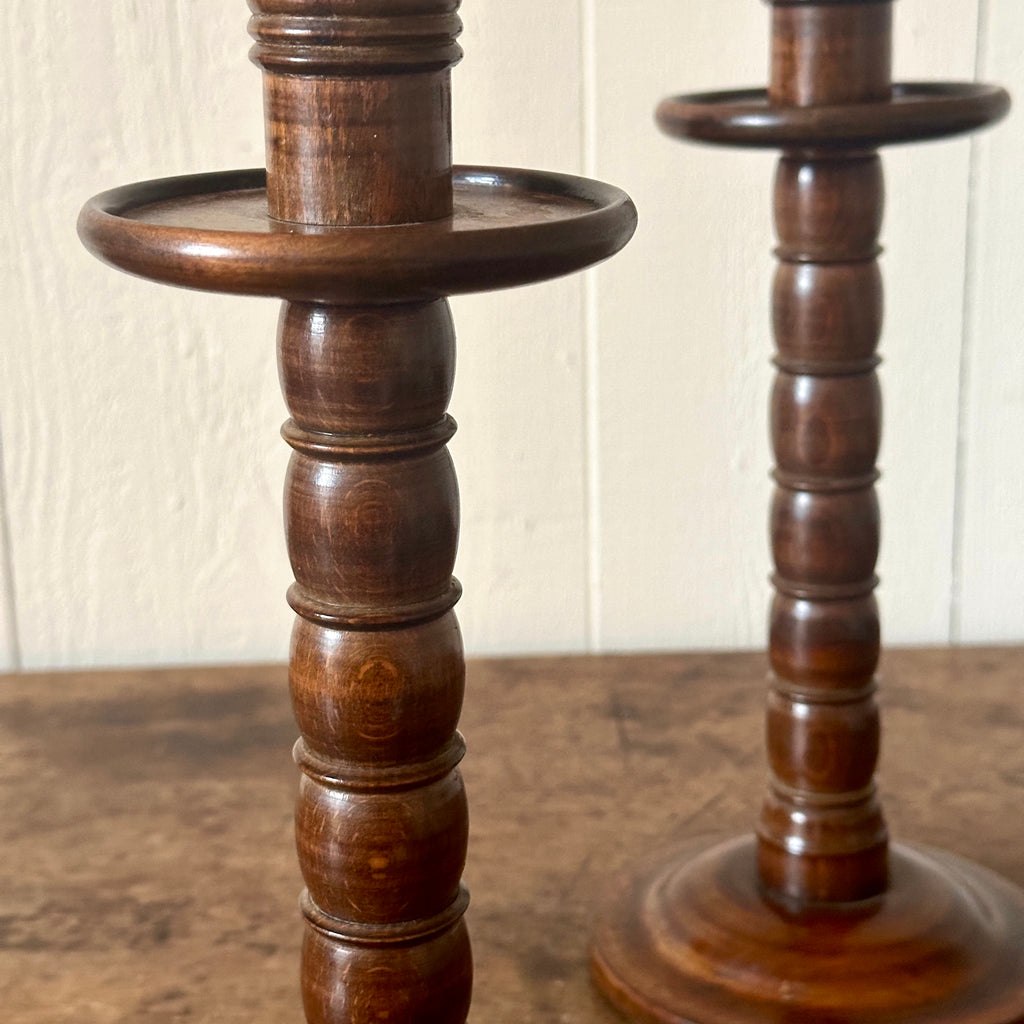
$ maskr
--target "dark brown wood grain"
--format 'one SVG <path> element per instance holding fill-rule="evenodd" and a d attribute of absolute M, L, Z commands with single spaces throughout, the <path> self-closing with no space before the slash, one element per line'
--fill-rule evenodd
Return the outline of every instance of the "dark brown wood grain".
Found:
<path fill-rule="evenodd" d="M 608 257 L 628 242 L 636 225 L 636 212 L 627 195 L 613 186 L 559 173 L 464 165 L 453 170 L 454 212 L 452 218 L 379 227 L 370 225 L 339 228 L 279 221 L 269 216 L 265 170 L 219 172 L 139 183 L 112 189 L 85 203 L 78 226 L 84 243 L 102 260 L 131 274 L 182 287 L 247 295 L 271 295 L 296 301 L 363 306 L 369 303 L 413 302 L 525 284 L 569 273 Z"/>
<path fill-rule="evenodd" d="M 455 428 L 445 415 L 454 375 L 454 333 L 445 299 L 415 306 L 345 307 L 287 303 L 282 312 L 279 345 L 285 399 L 292 416 L 283 433 L 294 450 L 286 481 L 285 516 L 288 549 L 296 580 L 288 597 L 298 616 L 292 639 L 291 687 L 302 734 L 295 755 L 303 774 L 296 811 L 298 859 L 307 886 L 303 906 L 309 928 L 303 948 L 303 999 L 309 1024 L 373 1020 L 384 1010 L 397 1019 L 462 1022 L 468 1010 L 473 961 L 461 913 L 468 901 L 459 885 L 468 841 L 468 804 L 458 765 L 465 747 L 455 731 L 463 699 L 464 667 L 458 625 L 451 609 L 460 594 L 452 579 L 458 533 L 458 489 L 445 443 Z"/>
<path fill-rule="evenodd" d="M 454 330 L 445 299 L 411 305 L 285 303 L 280 322 L 279 357 L 285 401 L 292 418 L 282 432 L 293 450 L 285 486 L 285 535 L 295 581 L 288 598 L 298 616 L 292 638 L 290 680 L 302 735 L 294 750 L 302 776 L 295 817 L 299 864 L 306 886 L 301 905 L 308 926 L 302 950 L 302 999 L 308 1024 L 344 1024 L 385 1020 L 462 1024 L 469 1010 L 473 961 L 463 915 L 468 899 L 461 882 L 468 840 L 468 802 L 458 766 L 465 748 L 456 731 L 466 673 L 453 606 L 461 593 L 452 578 L 459 526 L 457 482 L 445 444 L 455 429 L 446 412 L 454 377 Z M 460 53 L 453 39 L 462 27 L 451 3 L 421 3 L 403 18 L 381 1 L 337 7 L 252 0 L 253 59 L 263 68 L 267 147 L 267 207 L 271 219 L 335 228 L 437 221 L 452 214 L 450 67 Z"/>
<path fill-rule="evenodd" d="M 443 420 L 453 377 L 453 331 L 445 300 L 418 307 L 355 308 L 285 305 L 279 344 L 286 402 L 293 417 L 284 434 L 294 450 L 286 482 L 286 536 L 296 582 L 288 596 L 299 617 L 293 634 L 291 684 L 302 734 L 295 757 L 304 774 L 295 816 L 299 859 L 308 894 L 303 906 L 309 923 L 303 958 L 303 994 L 310 1024 L 370 1019 L 385 1005 L 414 1019 L 463 1020 L 468 1008 L 472 962 L 461 914 L 460 880 L 468 838 L 468 807 L 458 764 L 464 748 L 455 731 L 463 694 L 464 670 L 457 622 L 450 610 L 460 591 L 451 583 L 458 532 L 458 493 Z M 408 364 L 417 359 L 436 368 L 426 380 L 410 379 Z"/>
<path fill-rule="evenodd" d="M 775 205 L 781 271 L 772 292 L 781 309 L 774 317 L 779 365 L 770 409 L 776 485 L 770 520 L 778 604 L 772 609 L 770 643 L 775 673 L 769 699 L 767 742 L 772 781 L 758 830 L 759 872 L 767 896 L 795 907 L 869 899 L 884 892 L 887 880 L 887 833 L 872 779 L 880 745 L 873 668 L 878 658 L 879 629 L 870 620 L 848 634 L 844 655 L 867 669 L 860 677 L 847 672 L 838 688 L 832 678 L 805 671 L 791 679 L 784 670 L 790 662 L 814 663 L 823 656 L 815 645 L 831 639 L 800 628 L 805 618 L 834 616 L 833 604 L 861 600 L 858 621 L 877 613 L 872 595 L 880 537 L 880 514 L 874 487 L 881 432 L 881 399 L 873 358 L 881 327 L 882 293 L 876 258 L 884 195 L 878 156 L 843 159 L 812 155 L 784 157 L 777 177 Z M 848 75 L 821 81 L 804 101 L 838 102 L 849 95 Z M 786 22 L 780 49 L 791 51 L 790 24 Z M 832 351 L 821 361 L 820 338 L 827 337 Z M 797 64 L 817 65 L 797 47 Z M 824 41 L 836 30 L 829 18 L 822 27 Z M 873 99 L 866 85 L 858 101 Z M 876 70 L 870 76 L 875 83 L 885 77 Z M 879 26 L 866 26 L 873 37 Z"/>
<path fill-rule="evenodd" d="M 451 66 L 460 59 L 458 0 L 427 0 L 403 6 L 372 0 L 342 4 L 296 3 L 289 0 L 250 0 L 254 60 L 264 71 L 269 213 L 278 220 L 317 225 L 385 225 L 441 219 L 452 214 L 451 163 Z"/>
<path fill-rule="evenodd" d="M 492 168 L 451 168 L 451 67 L 460 59 L 458 0 L 250 0 L 253 59 L 263 72 L 267 168 L 142 183 L 113 190 L 87 203 L 78 223 L 84 241 L 97 255 L 118 268 L 168 284 L 283 298 L 278 347 L 280 378 L 290 418 L 281 432 L 293 450 L 285 485 L 285 530 L 294 578 L 287 598 L 297 615 L 291 643 L 290 687 L 301 735 L 293 750 L 302 775 L 294 819 L 303 892 L 302 1003 L 308 1024 L 463 1024 L 469 1012 L 473 962 L 465 922 L 468 894 L 461 881 L 469 834 L 468 804 L 459 766 L 466 748 L 457 728 L 466 683 L 462 644 L 453 608 L 462 591 L 453 574 L 459 528 L 459 489 L 447 446 L 456 426 L 446 412 L 455 374 L 455 336 L 447 295 L 532 282 L 582 268 L 617 252 L 634 231 L 635 209 L 621 190 L 564 175 Z"/>
<path fill-rule="evenodd" d="M 294 897 L 300 881 L 290 838 L 296 782 L 287 750 L 294 732 L 285 665 L 30 674 L 0 679 L 0 997 L 5 1022 L 97 1024 L 297 1024 L 302 1018 L 294 967 L 302 938 Z M 469 660 L 462 726 L 472 741 L 462 766 L 473 807 L 467 874 L 474 898 L 467 914 L 476 961 L 473 1019 L 498 1024 L 613 1024 L 622 1018 L 588 985 L 588 922 L 607 892 L 608 871 L 633 863 L 638 851 L 750 831 L 762 782 L 763 653 Z M 1024 649 L 921 650 L 886 650 L 881 665 L 886 736 L 881 783 L 893 833 L 970 858 L 1024 886 L 1024 704 L 1020 696 Z"/>
<path fill-rule="evenodd" d="M 875 780 L 881 736 L 877 675 L 880 653 L 879 611 L 874 595 L 881 524 L 875 489 L 882 420 L 876 349 L 883 322 L 883 290 L 877 260 L 885 200 L 877 144 L 943 135 L 996 119 L 1008 106 L 1005 92 L 986 86 L 892 86 L 891 3 L 881 0 L 773 0 L 771 77 L 768 90 L 677 97 L 660 105 L 658 119 L 668 133 L 699 141 L 783 147 L 773 194 L 779 263 L 772 292 L 776 372 L 770 418 L 776 484 L 770 515 L 775 594 L 770 613 L 769 689 L 765 738 L 770 781 L 754 836 L 711 847 L 700 841 L 631 869 L 597 924 L 592 957 L 595 981 L 612 1003 L 638 1021 L 662 1024 L 751 1024 L 755 1022 L 1007 1024 L 1024 1020 L 1024 892 L 967 861 L 902 845 L 892 848 Z"/>
<path fill-rule="evenodd" d="M 774 3 L 772 10 L 772 59 L 768 94 L 771 102 L 785 106 L 835 106 L 886 100 L 891 96 L 891 74 L 892 3 L 887 0 L 870 0 L 866 3 Z"/>
<path fill-rule="evenodd" d="M 891 103 L 791 106 L 775 104 L 764 89 L 718 91 L 667 98 L 657 107 L 657 123 L 668 134 L 698 142 L 764 148 L 825 146 L 831 150 L 875 148 L 882 145 L 948 137 L 980 128 L 1006 115 L 1011 101 L 1004 88 L 978 83 L 905 82 L 892 85 Z"/>

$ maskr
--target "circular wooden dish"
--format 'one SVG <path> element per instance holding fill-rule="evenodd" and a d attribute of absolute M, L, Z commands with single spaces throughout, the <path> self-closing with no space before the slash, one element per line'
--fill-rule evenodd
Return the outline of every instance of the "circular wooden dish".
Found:
<path fill-rule="evenodd" d="M 272 219 L 267 212 L 265 171 L 234 171 L 164 179 L 125 186 L 97 195 L 85 205 L 79 219 L 79 232 L 86 246 L 103 261 L 130 273 L 167 284 L 228 293 L 276 296 L 292 300 L 346 303 L 415 301 L 526 284 L 573 272 L 611 256 L 629 240 L 636 226 L 636 210 L 627 195 L 615 187 L 567 175 L 504 168 L 460 167 L 453 172 L 454 215 L 442 220 L 385 226 L 331 228 L 295 224 Z"/>
<path fill-rule="evenodd" d="M 972 83 L 906 83 L 893 85 L 892 98 L 886 102 L 804 107 L 773 105 L 764 89 L 710 92 L 672 97 L 661 102 L 655 115 L 662 130 L 672 136 L 723 145 L 765 148 L 816 147 L 874 148 L 886 144 L 936 139 L 956 135 L 995 122 L 1008 112 L 1011 100 L 1005 90 L 996 86 Z"/>

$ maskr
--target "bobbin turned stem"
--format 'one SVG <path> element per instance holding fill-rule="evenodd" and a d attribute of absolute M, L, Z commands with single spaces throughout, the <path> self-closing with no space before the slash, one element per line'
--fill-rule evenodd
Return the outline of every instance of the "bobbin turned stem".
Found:
<path fill-rule="evenodd" d="M 879 751 L 879 716 L 874 675 L 879 655 L 879 614 L 873 594 L 880 528 L 875 465 L 881 434 L 881 399 L 874 356 L 882 321 L 882 284 L 875 257 L 883 202 L 882 172 L 877 155 L 835 158 L 789 155 L 781 159 L 776 180 L 775 207 L 779 264 L 773 289 L 778 372 L 771 400 L 771 432 L 777 462 L 771 520 L 776 595 L 771 610 L 770 644 L 772 671 L 766 730 L 771 782 L 758 829 L 759 871 L 765 894 L 796 911 L 818 904 L 857 901 L 881 894 L 887 882 L 887 833 L 873 778 Z"/>
<path fill-rule="evenodd" d="M 882 284 L 876 261 L 885 194 L 880 161 L 874 153 L 794 151 L 784 155 L 778 167 L 774 202 L 779 261 L 773 297 L 778 372 L 772 398 L 771 423 L 777 485 L 770 513 L 775 572 L 770 637 L 772 676 L 766 727 L 771 783 L 758 828 L 758 866 L 764 894 L 797 912 L 818 904 L 852 902 L 877 896 L 886 888 L 888 837 L 873 778 L 879 751 L 879 721 L 874 676 L 879 654 L 878 610 L 873 595 L 880 523 L 874 486 L 881 427 L 881 402 L 874 355 L 882 324 Z M 770 100 L 781 106 L 832 106 L 885 101 L 891 94 L 891 4 L 875 3 L 779 4 L 773 8 Z"/>
<path fill-rule="evenodd" d="M 672 135 L 712 142 L 784 148 L 774 185 L 778 266 L 772 295 L 777 374 L 771 401 L 771 436 L 776 463 L 771 525 L 775 593 L 770 624 L 771 674 L 766 733 L 771 781 L 755 835 L 707 847 L 702 841 L 639 867 L 622 883 L 598 922 L 592 954 L 595 981 L 617 1007 L 647 1024 L 1024 1024 L 1024 894 L 977 866 L 937 852 L 890 844 L 874 783 L 880 736 L 875 677 L 879 654 L 879 620 L 874 591 L 880 522 L 874 487 L 881 428 L 881 399 L 875 367 L 883 304 L 877 259 L 884 190 L 877 144 L 951 135 L 998 119 L 1009 105 L 1002 89 L 974 84 L 904 85 L 894 90 L 890 81 L 891 5 L 883 0 L 773 0 L 772 87 L 674 97 L 659 106 L 659 122 Z"/>
<path fill-rule="evenodd" d="M 452 576 L 458 533 L 458 491 L 446 443 L 455 428 L 446 411 L 454 376 L 454 331 L 447 301 L 351 306 L 291 302 L 282 308 L 278 364 L 290 414 L 283 435 L 294 450 L 286 483 L 286 532 L 295 581 L 288 598 L 298 615 L 292 638 L 290 681 L 301 736 L 294 752 L 303 774 L 295 815 L 307 929 L 302 964 L 303 1003 L 309 1024 L 462 1024 L 468 1014 L 472 968 L 461 882 L 468 835 L 467 799 L 458 767 L 464 747 L 456 731 L 466 674 L 454 606 L 460 591 Z M 366 0 L 341 5 L 313 0 L 251 0 L 254 61 L 264 70 L 268 211 L 279 220 L 324 227 L 383 226 L 445 218 L 452 213 L 450 67 L 459 58 L 457 2 L 416 0 L 403 4 Z"/>
<path fill-rule="evenodd" d="M 460 884 L 468 836 L 467 796 L 457 767 L 464 750 L 456 730 L 466 674 L 460 636 L 452 607 L 460 594 L 452 574 L 458 533 L 458 491 L 446 443 L 455 428 L 445 412 L 454 376 L 454 334 L 446 300 L 431 303 L 357 308 L 287 302 L 282 313 L 278 354 L 285 397 L 292 417 L 283 431 L 293 453 L 286 484 L 286 535 L 296 582 L 288 597 L 298 616 L 292 636 L 290 685 L 301 736 L 295 758 L 303 773 L 295 819 L 299 860 L 306 886 L 302 904 L 308 927 L 303 949 L 302 986 L 309 1024 L 360 1024 L 381 1020 L 462 1024 L 468 1011 L 473 963 L 462 914 L 468 899 Z"/>

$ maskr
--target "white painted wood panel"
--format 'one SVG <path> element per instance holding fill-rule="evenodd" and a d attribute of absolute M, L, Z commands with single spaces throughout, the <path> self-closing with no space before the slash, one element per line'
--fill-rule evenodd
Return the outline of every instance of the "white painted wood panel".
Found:
<path fill-rule="evenodd" d="M 456 571 L 466 590 L 458 611 L 469 650 L 479 653 L 583 650 L 586 644 L 585 436 L 584 432 L 582 278 L 577 276 L 537 286 L 452 300 L 459 341 L 459 358 L 452 412 L 461 427 L 452 444 L 462 492 L 463 525 Z M 549 169 L 578 174 L 581 169 L 581 32 L 578 6 L 538 0 L 465 0 L 462 8 L 464 61 L 454 69 L 454 142 L 457 162 Z"/>
<path fill-rule="evenodd" d="M 3 93 L 16 98 L 8 161 L 10 207 L 5 212 L 5 308 L 14 327 L 3 347 L 2 391 L 9 513 L 19 623 L 25 666 L 280 657 L 286 651 L 289 617 L 281 599 L 287 579 L 277 494 L 285 460 L 275 431 L 283 415 L 275 381 L 273 343 L 274 305 L 177 292 L 115 274 L 85 254 L 73 232 L 78 208 L 91 192 L 133 179 L 262 162 L 259 74 L 246 60 L 245 10 L 218 2 L 145 5 L 120 0 L 102 5 L 63 5 L 58 19 L 50 5 L 5 4 L 2 24 L 9 46 Z"/>
<path fill-rule="evenodd" d="M 969 175 L 970 140 L 962 139 L 886 149 L 887 209 L 882 266 L 886 284 L 886 320 L 881 348 L 885 422 L 880 464 L 884 473 L 880 488 L 883 517 L 883 540 L 879 565 L 883 636 L 889 644 L 947 643 L 949 636 L 955 513 L 959 384 Z M 977 5 L 974 0 L 945 6 L 940 18 L 929 0 L 900 0 L 895 5 L 894 69 L 897 80 L 972 80 L 975 72 Z"/>
<path fill-rule="evenodd" d="M 452 410 L 461 428 L 452 446 L 463 494 L 463 531 L 457 570 L 467 591 L 459 611 L 470 652 L 756 646 L 763 642 L 767 587 L 769 316 L 772 156 L 681 145 L 657 134 L 653 105 L 667 93 L 764 83 L 769 11 L 751 0 L 582 0 L 577 4 L 463 0 L 465 60 L 454 71 L 457 160 L 588 172 L 628 188 L 642 220 L 635 242 L 593 275 L 453 302 L 461 352 Z M 87 195 L 126 180 L 263 163 L 259 72 L 248 63 L 243 0 L 187 0 L 51 5 L 12 0 L 0 9 L 9 56 L 0 66 L 7 144 L 0 159 L 7 204 L 0 209 L 1 300 L 7 326 L 0 348 L 0 408 L 7 508 L 0 588 L 0 665 L 11 665 L 18 640 L 26 667 L 283 658 L 291 616 L 282 597 L 290 577 L 281 532 L 280 494 L 287 449 L 276 433 L 284 414 L 273 361 L 276 302 L 198 295 L 133 280 L 102 267 L 82 250 L 72 228 Z M 1020 344 L 1024 307 L 1016 277 L 1023 215 L 1019 115 L 978 144 L 972 221 L 967 222 L 970 143 L 962 141 L 887 151 L 886 289 L 882 600 L 887 641 L 937 643 L 953 638 L 1024 640 L 1021 579 Z M 1014 0 L 965 0 L 936 12 L 928 0 L 896 2 L 896 69 L 900 78 L 973 78 L 979 9 L 983 14 L 982 71 L 1024 96 L 1024 12 Z"/>
<path fill-rule="evenodd" d="M 597 173 L 624 184 L 639 202 L 642 226 L 631 249 L 600 280 L 602 647 L 749 646 L 763 643 L 770 565 L 766 539 L 769 457 L 765 421 L 769 385 L 770 181 L 775 157 L 684 145 L 658 137 L 650 122 L 654 103 L 668 93 L 764 83 L 768 48 L 768 13 L 742 1 L 645 5 L 642 18 L 629 2 L 597 4 Z M 947 634 L 951 565 L 957 398 L 967 180 L 967 142 L 886 155 L 891 209 L 884 232 L 888 314 L 884 338 L 887 438 L 882 456 L 885 529 L 881 560 L 883 615 L 890 642 L 943 641 Z M 928 3 L 905 0 L 897 5 L 897 72 L 904 77 L 971 76 L 974 50 L 974 4 L 959 5 L 938 20 Z"/>
<path fill-rule="evenodd" d="M 14 590 L 12 554 L 9 543 L 6 491 L 4 470 L 2 422 L 0 415 L 0 671 L 13 671 L 20 668 L 21 663 Z"/>
<path fill-rule="evenodd" d="M 626 0 L 596 4 L 596 174 L 625 186 L 637 203 L 641 221 L 634 242 L 598 279 L 601 541 L 600 648 L 752 646 L 760 642 L 769 567 L 764 528 L 769 463 L 764 424 L 768 375 L 767 296 L 771 270 L 768 192 L 773 158 L 683 145 L 659 135 L 652 121 L 655 102 L 670 93 L 758 83 L 764 76 L 766 47 L 765 10 L 744 0 L 646 5 L 642 12 Z"/>
<path fill-rule="evenodd" d="M 48 5 L 12 0 L 0 14 L 10 54 L 0 71 L 4 97 L 14 97 L 2 166 L 10 204 L 3 212 L 5 338 L 0 377 L 16 602 L 26 666 L 283 658 L 292 617 L 283 599 L 290 578 L 281 529 L 280 494 L 288 450 L 277 434 L 285 412 L 277 388 L 274 349 L 277 302 L 179 292 L 116 274 L 86 255 L 73 233 L 77 210 L 89 194 L 119 183 L 170 174 L 263 164 L 259 71 L 249 63 L 244 0 L 181 0 L 155 5 L 119 0 L 99 5 L 62 5 L 59 19 Z M 471 650 L 578 649 L 584 642 L 585 545 L 577 530 L 583 516 L 580 281 L 465 303 L 456 313 L 462 347 L 455 412 L 464 427 L 454 447 L 465 496 L 465 534 L 459 566 L 468 594 L 461 613 Z M 472 0 L 465 7 L 467 59 L 456 69 L 458 154 L 462 160 L 580 169 L 579 24 L 575 7 L 552 12 L 539 0 L 516 4 Z M 532 22 L 546 27 L 540 35 L 522 29 Z"/>
<path fill-rule="evenodd" d="M 1021 240 L 1024 236 L 1024 109 L 1024 10 L 1016 0 L 985 0 L 980 75 L 1008 87 L 1017 104 L 1006 122 L 980 137 L 976 145 L 968 297 L 962 431 L 961 536 L 954 621 L 955 639 L 965 642 L 1020 642 L 1024 635 L 1024 388 L 1024 265 Z"/>

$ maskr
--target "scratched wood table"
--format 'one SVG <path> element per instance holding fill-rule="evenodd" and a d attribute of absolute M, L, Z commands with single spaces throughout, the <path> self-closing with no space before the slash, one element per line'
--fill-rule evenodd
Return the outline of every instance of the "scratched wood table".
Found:
<path fill-rule="evenodd" d="M 10 1024 L 300 1024 L 296 952 L 302 930 L 295 899 L 300 887 L 291 837 L 296 773 L 288 755 L 294 734 L 283 666 L 41 674 L 0 678 L 0 1006 Z M 659 844 L 748 829 L 756 817 L 762 765 L 763 655 L 757 654 L 677 655 L 516 659 L 471 662 L 463 727 L 471 750 L 463 766 L 474 812 L 467 879 L 473 899 L 468 917 L 477 965 L 472 1020 L 493 1024 L 608 1024 L 619 1019 L 589 987 L 586 949 L 590 919 L 614 872 Z M 884 660 L 883 696 L 887 716 L 881 779 L 895 835 L 957 852 L 1024 886 L 1024 649 L 889 651 Z"/>

